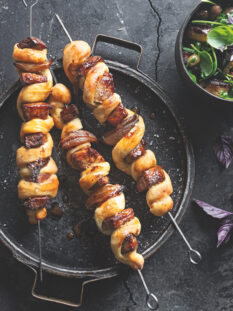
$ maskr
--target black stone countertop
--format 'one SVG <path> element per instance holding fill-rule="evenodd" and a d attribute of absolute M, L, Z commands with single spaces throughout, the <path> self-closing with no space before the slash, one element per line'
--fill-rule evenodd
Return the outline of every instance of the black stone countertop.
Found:
<path fill-rule="evenodd" d="M 177 32 L 187 14 L 199 1 L 189 0 L 184 1 L 164 0 L 133 1 L 117 0 L 113 1 L 103 0 L 41 0 L 33 14 L 33 34 L 41 38 L 48 43 L 50 54 L 61 58 L 63 46 L 67 43 L 67 39 L 54 17 L 54 11 L 58 12 L 64 21 L 72 37 L 86 40 L 91 44 L 97 33 L 108 34 L 140 43 L 145 49 L 141 64 L 142 70 L 158 81 L 171 97 L 178 109 L 183 114 L 190 138 L 194 147 L 196 159 L 196 172 L 195 187 L 193 196 L 219 207 L 223 207 L 229 210 L 233 209 L 231 198 L 233 190 L 232 184 L 233 170 L 232 166 L 227 170 L 222 170 L 213 153 L 212 147 L 218 135 L 223 134 L 233 135 L 233 108 L 225 106 L 217 108 L 207 107 L 201 99 L 191 96 L 185 89 L 176 69 L 174 57 L 174 48 Z M 232 242 L 226 246 L 216 250 L 216 239 L 217 223 L 204 214 L 198 207 L 190 204 L 181 226 L 193 246 L 197 247 L 203 255 L 203 261 L 197 266 L 191 265 L 186 256 L 186 247 L 177 233 L 153 256 L 146 263 L 143 273 L 150 289 L 158 294 L 161 311 L 220 311 L 233 310 L 233 260 Z M 32 272 L 13 259 L 6 248 L 0 244 L 0 311 L 73 310 L 70 308 L 39 301 L 33 298 L 30 293 L 33 277 Z M 91 285 L 85 292 L 83 307 L 79 310 L 92 311 L 141 311 L 148 310 L 144 303 L 145 294 L 137 273 L 130 272 L 127 276 L 116 278 Z M 13 44 L 28 35 L 28 11 L 19 0 L 0 0 L 0 55 L 0 94 L 17 79 L 11 58 Z"/>

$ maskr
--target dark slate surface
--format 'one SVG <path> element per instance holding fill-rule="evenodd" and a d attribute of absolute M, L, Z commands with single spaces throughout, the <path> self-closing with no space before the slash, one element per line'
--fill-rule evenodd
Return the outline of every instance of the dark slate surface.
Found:
<path fill-rule="evenodd" d="M 97 1 L 85 0 L 44 0 L 38 5 L 33 18 L 34 29 L 33 33 L 48 42 L 50 54 L 58 57 L 62 56 L 62 49 L 67 40 L 59 25 L 55 22 L 54 11 L 58 12 L 67 25 L 72 37 L 87 40 L 90 44 L 97 33 L 109 34 L 140 43 L 144 48 L 144 54 L 141 65 L 142 69 L 161 84 L 171 97 L 184 118 L 195 151 L 196 161 L 196 174 L 195 187 L 193 196 L 232 211 L 232 166 L 227 170 L 222 170 L 214 156 L 212 149 L 213 144 L 219 134 L 233 134 L 233 111 L 231 107 L 207 107 L 201 99 L 191 96 L 185 89 L 177 73 L 174 58 L 174 47 L 176 35 L 186 15 L 198 2 L 197 0 L 175 1 L 169 0 L 133 1 L 117 0 L 113 1 L 101 0 Z M 178 234 L 174 234 L 166 244 L 151 258 L 145 264 L 144 275 L 151 290 L 157 293 L 160 300 L 160 310 L 165 311 L 213 311 L 233 310 L 233 281 L 232 277 L 233 265 L 232 258 L 233 254 L 232 243 L 216 250 L 216 232 L 218 224 L 201 212 L 199 208 L 191 205 L 186 214 L 182 223 L 182 228 L 195 247 L 196 245 L 203 255 L 203 262 L 198 266 L 192 266 L 187 259 L 185 247 Z M 54 310 L 58 311 L 71 310 L 70 308 L 39 301 L 29 295 L 34 275 L 28 269 L 13 259 L 6 248 L 0 244 L 0 311 L 9 311 Z M 131 272 L 127 275 L 92 285 L 86 290 L 83 307 L 79 310 L 92 311 L 107 311 L 111 310 L 134 311 L 143 311 L 147 309 L 144 303 L 144 291 L 136 273 Z M 0 89 L 1 93 L 16 80 L 16 75 L 11 63 L 11 56 L 13 44 L 28 35 L 28 12 L 20 1 L 8 0 L 0 0 L 0 44 L 1 48 L 0 67 Z M 53 287 L 58 287 L 58 281 L 52 281 Z M 69 288 L 76 289 L 73 283 Z"/>

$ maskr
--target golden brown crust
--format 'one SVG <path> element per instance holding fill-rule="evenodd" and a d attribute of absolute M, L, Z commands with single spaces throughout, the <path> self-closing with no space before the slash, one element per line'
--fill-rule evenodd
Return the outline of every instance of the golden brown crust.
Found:
<path fill-rule="evenodd" d="M 17 150 L 16 162 L 20 170 L 21 179 L 18 185 L 18 194 L 19 198 L 25 201 L 26 212 L 29 218 L 29 222 L 34 224 L 45 218 L 47 214 L 46 207 L 49 198 L 54 198 L 57 194 L 59 183 L 58 179 L 56 175 L 57 167 L 54 161 L 51 157 L 53 145 L 53 141 L 49 132 L 55 123 L 49 114 L 50 105 L 44 102 L 50 93 L 52 88 L 53 82 L 51 73 L 49 69 L 51 62 L 47 60 L 47 51 L 42 41 L 36 38 L 27 38 L 20 43 L 14 46 L 13 57 L 16 62 L 16 66 L 21 77 L 22 82 L 28 85 L 21 89 L 17 101 L 17 108 L 20 116 L 23 121 L 20 132 L 21 141 L 25 144 Z"/>
<path fill-rule="evenodd" d="M 123 116 L 123 108 L 116 110 L 117 104 L 115 107 L 112 103 L 112 99 L 117 95 L 112 93 L 113 89 L 113 84 L 108 77 L 109 85 L 112 87 L 109 93 L 109 86 L 99 82 L 103 80 L 104 76 L 109 77 L 109 70 L 106 64 L 102 60 L 90 68 L 87 72 L 82 74 L 81 81 L 79 81 L 74 85 L 83 85 L 83 99 L 87 106 L 92 109 L 95 116 L 101 124 L 105 123 L 109 117 L 110 123 L 114 128 L 112 131 L 104 135 L 104 143 L 111 145 L 115 145 L 112 152 L 113 161 L 118 168 L 127 174 L 130 175 L 137 181 L 145 171 L 156 166 L 156 159 L 154 153 L 150 150 L 143 151 L 140 156 L 133 158 L 131 156 L 130 161 L 127 161 L 128 157 L 135 149 L 139 145 L 143 138 L 145 130 L 145 125 L 142 117 L 140 115 L 138 121 L 131 127 L 120 129 L 122 125 L 132 118 L 133 112 L 127 109 L 128 116 Z M 147 196 L 151 198 L 150 199 L 148 204 L 152 213 L 159 216 L 165 213 L 172 208 L 172 200 L 170 196 L 172 189 L 170 178 L 166 178 L 161 184 L 166 185 L 166 191 L 160 193 L 158 188 L 152 185 L 149 187 Z M 77 54 L 75 58 L 79 58 L 78 53 L 88 55 L 89 50 L 86 45 L 79 45 L 77 42 L 76 47 Z M 72 63 L 72 58 L 69 58 L 64 49 L 64 55 L 67 56 L 66 61 Z M 119 105 L 121 102 L 120 97 L 118 99 Z M 167 176 L 168 176 L 164 170 L 162 172 Z M 123 138 L 119 136 L 123 134 Z"/>
<path fill-rule="evenodd" d="M 120 185 L 110 185 L 108 176 L 110 168 L 109 164 L 95 149 L 91 148 L 91 142 L 96 142 L 97 140 L 93 134 L 82 130 L 82 124 L 77 115 L 75 119 L 69 120 L 69 118 L 65 124 L 62 117 L 70 106 L 66 108 L 62 100 L 62 96 L 54 96 L 54 92 L 52 92 L 49 103 L 53 106 L 53 111 L 57 111 L 59 108 L 59 114 L 51 112 L 54 119 L 55 126 L 62 130 L 60 146 L 67 151 L 67 161 L 71 167 L 82 172 L 79 181 L 79 183 L 81 188 L 89 197 L 86 203 L 87 209 L 95 209 L 95 219 L 97 226 L 102 233 L 109 235 L 111 235 L 113 231 L 121 226 L 126 225 L 130 220 L 136 218 L 133 216 L 121 221 L 119 219 L 117 228 L 112 227 L 108 228 L 104 227 L 103 224 L 104 220 L 119 213 L 125 209 L 125 198 Z M 133 267 L 142 267 L 144 261 L 142 256 L 136 253 L 135 249 L 122 255 L 119 259 Z M 76 49 L 76 44 L 74 45 L 69 45 L 67 49 L 69 56 L 65 57 L 65 62 L 64 67 L 74 69 L 73 63 L 67 63 L 72 54 L 71 48 Z M 115 100 L 109 113 L 119 104 L 117 96 L 114 96 Z M 70 72 L 69 78 L 74 79 L 73 72 Z M 137 266 L 135 262 L 137 257 L 139 258 L 139 265 Z M 77 66 L 80 65 L 78 57 L 75 61 Z M 82 53 L 80 58 L 86 57 L 86 53 Z M 129 254 L 130 252 L 135 255 L 131 258 Z M 91 70 L 91 68 L 88 70 L 81 70 L 87 72 Z M 62 91 L 66 92 L 67 91 L 64 87 Z M 58 118 L 61 118 L 58 123 Z M 53 90 L 57 87 L 55 86 Z"/>

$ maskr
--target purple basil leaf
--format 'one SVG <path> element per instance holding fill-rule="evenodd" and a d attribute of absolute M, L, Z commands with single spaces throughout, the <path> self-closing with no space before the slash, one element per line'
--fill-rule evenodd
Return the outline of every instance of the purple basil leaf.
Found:
<path fill-rule="evenodd" d="M 230 239 L 232 233 L 233 225 L 233 221 L 229 219 L 224 219 L 217 233 L 218 239 L 217 247 L 218 247 L 223 244 L 226 244 Z"/>
<path fill-rule="evenodd" d="M 218 208 L 215 207 L 205 202 L 195 199 L 192 200 L 198 205 L 209 215 L 215 218 L 222 219 L 228 216 L 233 215 L 233 212 L 231 212 Z"/>
<path fill-rule="evenodd" d="M 218 143 L 214 145 L 214 147 L 213 148 L 217 158 L 222 165 L 226 168 L 228 168 L 233 158 L 233 142 L 231 137 L 229 136 L 220 136 L 220 139 Z"/>
<path fill-rule="evenodd" d="M 233 24 L 233 17 L 230 15 L 227 21 L 227 24 Z"/>

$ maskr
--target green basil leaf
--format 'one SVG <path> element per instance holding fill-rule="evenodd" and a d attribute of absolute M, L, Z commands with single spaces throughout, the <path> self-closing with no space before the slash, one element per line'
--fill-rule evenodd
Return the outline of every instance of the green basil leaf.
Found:
<path fill-rule="evenodd" d="M 189 70 L 188 71 L 188 72 L 190 76 L 195 84 L 197 83 L 197 79 L 195 75 Z"/>
<path fill-rule="evenodd" d="M 228 46 L 233 44 L 233 30 L 231 27 L 227 26 L 219 26 L 215 28 L 208 32 L 207 37 L 207 43 L 214 48 L 222 51 L 226 49 L 227 47 Z"/>
<path fill-rule="evenodd" d="M 201 0 L 202 3 L 208 3 L 214 5 L 215 5 L 217 4 L 209 0 Z"/>
<path fill-rule="evenodd" d="M 199 53 L 200 61 L 200 66 L 203 79 L 204 78 L 208 78 L 212 73 L 214 69 L 214 66 L 212 58 L 210 54 L 206 51 L 202 51 Z"/>
<path fill-rule="evenodd" d="M 190 53 L 194 54 L 195 52 L 193 49 L 189 48 L 183 46 L 182 49 L 182 50 L 187 52 Z"/>
<path fill-rule="evenodd" d="M 212 46 L 211 48 L 212 52 L 214 61 L 213 62 L 213 70 L 211 74 L 211 76 L 214 75 L 217 69 L 217 64 L 218 66 L 217 61 L 217 57 L 214 49 L 213 48 Z"/>

